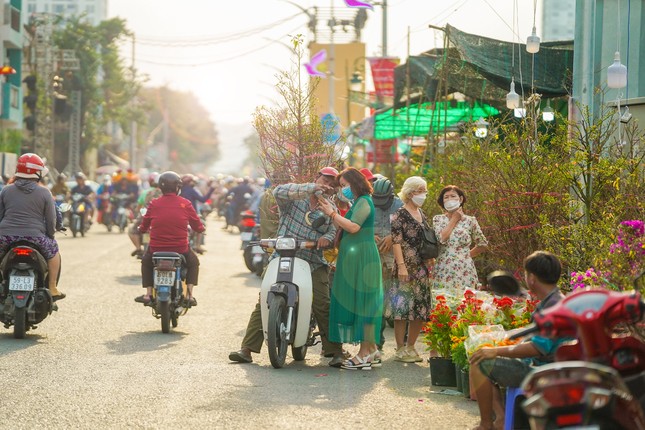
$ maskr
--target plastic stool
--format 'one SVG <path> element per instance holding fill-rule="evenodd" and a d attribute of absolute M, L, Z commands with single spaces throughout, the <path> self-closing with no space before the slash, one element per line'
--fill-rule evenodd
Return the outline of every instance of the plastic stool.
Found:
<path fill-rule="evenodd" d="M 505 418 L 505 423 L 504 430 L 514 430 L 515 411 L 515 407 L 516 401 L 518 397 L 524 397 L 524 392 L 518 387 L 507 387 L 506 390 Z"/>

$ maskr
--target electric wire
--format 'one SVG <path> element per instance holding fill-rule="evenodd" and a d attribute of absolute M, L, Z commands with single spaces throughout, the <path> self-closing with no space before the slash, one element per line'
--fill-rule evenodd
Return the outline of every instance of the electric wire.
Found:
<path fill-rule="evenodd" d="M 228 57 L 202 61 L 194 61 L 191 63 L 183 63 L 183 64 L 150 60 L 142 59 L 144 58 L 137 57 L 136 61 L 141 63 L 155 65 L 174 67 L 198 67 L 212 65 L 230 61 L 247 56 L 265 48 L 277 42 L 274 41 L 270 41 L 270 42 L 247 51 Z M 191 61 L 193 60 L 187 59 L 185 61 Z M 288 33 L 284 36 L 290 35 Z"/>
<path fill-rule="evenodd" d="M 287 22 L 301 15 L 302 14 L 297 14 L 265 25 L 240 32 L 222 36 L 215 36 L 211 38 L 198 39 L 172 40 L 157 39 L 142 37 L 138 37 L 134 40 L 136 44 L 151 46 L 176 47 L 202 46 L 207 45 L 213 45 L 227 42 L 251 36 L 273 28 L 279 25 Z"/>

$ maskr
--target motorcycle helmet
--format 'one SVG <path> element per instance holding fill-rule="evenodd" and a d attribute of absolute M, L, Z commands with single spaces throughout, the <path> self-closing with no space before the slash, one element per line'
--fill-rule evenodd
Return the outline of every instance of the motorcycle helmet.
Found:
<path fill-rule="evenodd" d="M 391 182 L 388 178 L 380 178 L 375 181 L 373 187 L 373 192 L 372 197 L 374 205 L 380 208 L 388 208 L 393 200 L 393 194 L 394 188 Z"/>
<path fill-rule="evenodd" d="M 148 179 L 149 185 L 152 187 L 157 187 L 160 175 L 158 172 L 153 172 L 149 174 Z"/>
<path fill-rule="evenodd" d="M 117 183 L 123 178 L 123 174 L 121 169 L 119 169 L 113 173 L 112 177 L 112 181 L 113 183 Z"/>
<path fill-rule="evenodd" d="M 41 180 L 43 176 L 47 175 L 48 169 L 45 165 L 41 157 L 33 153 L 27 153 L 20 156 L 17 161 L 16 171 L 15 176 L 21 178 L 36 179 Z"/>
<path fill-rule="evenodd" d="M 321 175 L 328 176 L 337 177 L 339 173 L 338 170 L 333 167 L 323 167 L 318 173 Z"/>
<path fill-rule="evenodd" d="M 182 183 L 181 178 L 176 172 L 170 171 L 166 171 L 159 176 L 158 185 L 163 194 L 167 194 L 171 193 L 178 194 Z"/>

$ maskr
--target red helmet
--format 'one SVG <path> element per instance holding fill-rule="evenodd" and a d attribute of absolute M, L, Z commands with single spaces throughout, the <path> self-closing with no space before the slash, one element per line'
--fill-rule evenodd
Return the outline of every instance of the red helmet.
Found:
<path fill-rule="evenodd" d="M 26 178 L 40 179 L 48 173 L 48 170 L 43 160 L 38 155 L 31 153 L 27 153 L 22 155 L 18 158 L 15 177 Z"/>

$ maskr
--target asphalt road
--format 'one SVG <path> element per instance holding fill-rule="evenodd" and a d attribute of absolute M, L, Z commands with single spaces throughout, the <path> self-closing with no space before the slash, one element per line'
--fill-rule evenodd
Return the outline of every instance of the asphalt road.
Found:
<path fill-rule="evenodd" d="M 235 364 L 228 361 L 228 352 L 239 348 L 249 315 L 258 297 L 260 279 L 246 270 L 239 247 L 239 235 L 221 230 L 222 223 L 210 217 L 206 239 L 207 253 L 201 257 L 200 283 L 194 292 L 199 304 L 179 320 L 179 326 L 169 334 L 162 334 L 159 320 L 153 319 L 150 309 L 134 302 L 133 298 L 141 293 L 139 261 L 129 256 L 132 247 L 126 235 L 108 232 L 95 224 L 85 238 L 58 237 L 64 262 L 60 288 L 68 297 L 59 303 L 60 310 L 45 320 L 23 340 L 13 339 L 11 330 L 0 328 L 0 429 L 112 429 L 203 428 L 378 429 L 465 429 L 477 423 L 477 404 L 462 397 L 432 393 L 441 389 L 430 384 L 428 363 L 406 364 L 394 361 L 393 331 L 388 328 L 383 367 L 369 371 L 348 371 L 327 367 L 327 359 L 320 357 L 320 344 L 310 349 L 304 363 L 288 359 L 284 368 L 276 370 L 271 367 L 266 351 L 255 356 L 253 364 Z"/>

